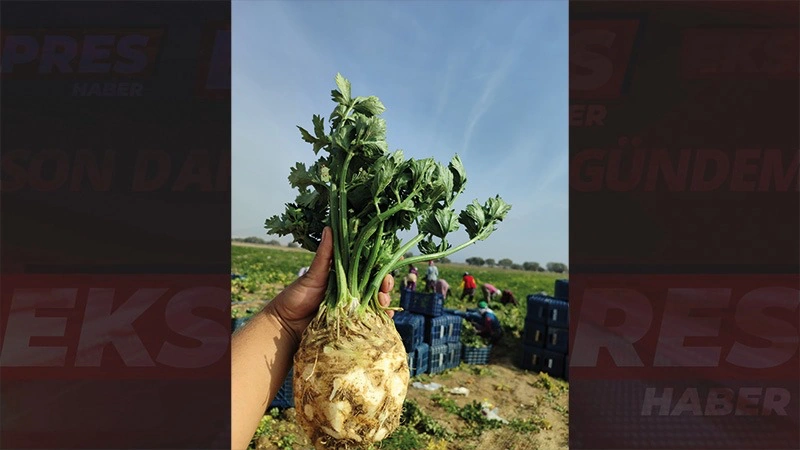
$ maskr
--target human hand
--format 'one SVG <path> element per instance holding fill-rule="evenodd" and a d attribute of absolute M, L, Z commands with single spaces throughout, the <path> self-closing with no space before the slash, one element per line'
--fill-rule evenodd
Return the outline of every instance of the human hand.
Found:
<path fill-rule="evenodd" d="M 299 344 L 302 334 L 315 315 L 323 299 L 327 288 L 328 278 L 332 262 L 333 250 L 333 243 L 330 227 L 324 227 L 320 244 L 308 271 L 276 296 L 274 300 L 267 305 L 265 312 L 274 314 L 291 336 L 295 343 Z M 379 302 L 383 307 L 388 307 L 390 303 L 390 293 L 394 286 L 394 279 L 391 275 L 387 275 L 382 282 L 378 295 Z M 392 317 L 394 312 L 388 309 L 387 313 Z"/>

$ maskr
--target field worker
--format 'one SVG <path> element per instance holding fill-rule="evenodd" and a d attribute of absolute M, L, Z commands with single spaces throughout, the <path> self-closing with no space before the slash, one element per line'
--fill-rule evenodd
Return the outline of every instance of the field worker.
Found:
<path fill-rule="evenodd" d="M 478 303 L 478 311 L 481 317 L 481 319 L 478 324 L 478 334 L 483 337 L 490 339 L 492 344 L 496 344 L 502 336 L 502 327 L 499 320 L 492 310 L 488 306 L 487 302 L 483 301 Z"/>
<path fill-rule="evenodd" d="M 484 294 L 484 299 L 487 303 L 493 299 L 496 296 L 500 295 L 501 291 L 493 285 L 485 282 L 482 286 L 483 296 Z"/>
<path fill-rule="evenodd" d="M 408 290 L 415 291 L 417 283 L 418 272 L 417 268 L 412 265 L 409 265 L 409 272 L 405 278 L 405 288 Z"/>
<path fill-rule="evenodd" d="M 304 274 L 308 272 L 309 268 L 310 267 L 306 266 L 300 269 L 297 276 L 298 276 L 298 278 L 303 276 Z"/>
<path fill-rule="evenodd" d="M 331 229 L 326 226 L 313 261 L 304 276 L 297 279 L 280 293 L 259 312 L 233 334 L 231 344 L 231 449 L 246 449 L 264 415 L 264 405 L 272 402 L 288 372 L 304 331 L 316 314 L 326 292 L 333 253 Z M 382 283 L 378 295 L 379 304 L 387 308 L 391 300 L 389 294 L 394 286 L 394 279 L 387 274 Z M 392 317 L 394 312 L 390 310 L 386 314 Z"/>
<path fill-rule="evenodd" d="M 460 299 L 462 301 L 465 297 L 469 297 L 470 301 L 474 301 L 474 294 L 476 287 L 476 283 L 474 277 L 465 271 L 462 280 L 462 293 Z"/>
<path fill-rule="evenodd" d="M 516 306 L 520 306 L 517 300 L 513 294 L 510 290 L 507 289 L 502 291 L 502 294 L 500 298 L 500 303 L 505 305 L 508 304 L 512 304 Z"/>
<path fill-rule="evenodd" d="M 438 269 L 432 260 L 428 262 L 428 267 L 426 277 L 426 291 L 429 292 L 433 291 L 435 284 L 438 279 Z"/>
<path fill-rule="evenodd" d="M 449 285 L 444 279 L 440 278 L 436 281 L 434 288 L 434 292 L 438 294 L 441 294 L 444 300 L 446 300 L 449 290 Z"/>

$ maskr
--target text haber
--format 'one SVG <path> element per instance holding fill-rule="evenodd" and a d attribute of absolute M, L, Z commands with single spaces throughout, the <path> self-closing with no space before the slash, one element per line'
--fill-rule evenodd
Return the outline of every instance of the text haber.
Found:
<path fill-rule="evenodd" d="M 729 388 L 713 388 L 708 390 L 707 395 L 701 397 L 699 388 L 686 388 L 676 400 L 673 387 L 660 389 L 649 387 L 645 390 L 641 415 L 678 416 L 684 415 L 701 416 L 720 416 L 733 415 L 740 416 L 771 415 L 786 416 L 791 397 L 789 390 L 777 387 L 742 387 L 735 391 Z"/>

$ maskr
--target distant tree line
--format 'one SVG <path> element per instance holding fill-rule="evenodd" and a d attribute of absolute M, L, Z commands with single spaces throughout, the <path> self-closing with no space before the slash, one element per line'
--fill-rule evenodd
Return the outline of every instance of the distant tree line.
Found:
<path fill-rule="evenodd" d="M 464 261 L 469 265 L 480 267 L 484 266 L 493 267 L 499 267 L 507 269 L 520 270 L 539 272 L 545 272 L 564 273 L 568 272 L 568 267 L 566 264 L 557 262 L 548 262 L 543 268 L 538 262 L 525 262 L 521 264 L 515 263 L 510 259 L 504 258 L 497 261 L 491 258 L 471 257 Z M 259 237 L 252 236 L 244 238 L 232 238 L 232 241 L 246 243 L 265 245 L 278 246 L 282 245 L 278 240 L 274 240 L 267 241 Z M 452 262 L 449 258 L 439 258 L 437 262 L 446 264 Z M 289 242 L 286 247 L 293 248 L 298 248 L 300 245 L 294 242 Z M 413 252 L 408 251 L 404 256 L 407 258 L 414 256 Z"/>
<path fill-rule="evenodd" d="M 267 241 L 259 237 L 251 236 L 250 237 L 240 238 L 235 238 L 237 237 L 232 238 L 232 242 L 238 242 L 264 245 L 279 246 L 283 245 L 279 241 L 274 239 Z M 295 243 L 291 242 L 286 246 L 291 247 L 295 247 L 299 246 Z"/>
<path fill-rule="evenodd" d="M 491 258 L 486 259 L 479 257 L 471 257 L 464 260 L 467 264 L 480 267 L 484 266 L 493 267 L 499 267 L 507 269 L 522 270 L 540 272 L 548 272 L 563 273 L 568 272 L 568 268 L 566 264 L 557 262 L 548 262 L 543 268 L 538 262 L 525 262 L 521 264 L 515 263 L 510 259 L 504 258 L 497 261 Z"/>

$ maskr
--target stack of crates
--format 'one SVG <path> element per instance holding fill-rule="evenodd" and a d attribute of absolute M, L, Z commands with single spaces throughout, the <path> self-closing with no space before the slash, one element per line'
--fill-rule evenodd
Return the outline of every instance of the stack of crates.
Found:
<path fill-rule="evenodd" d="M 402 340 L 408 356 L 408 363 L 411 377 L 427 372 L 428 347 L 427 343 L 423 342 L 423 335 L 425 327 L 425 320 L 424 316 L 403 311 L 394 313 L 394 320 L 395 326 Z"/>
<path fill-rule="evenodd" d="M 534 294 L 527 297 L 528 309 L 523 332 L 520 367 L 524 369 L 546 373 L 552 377 L 568 379 L 569 351 L 568 345 L 569 330 L 568 280 L 556 280 L 556 293 L 562 298 L 540 294 Z"/>
<path fill-rule="evenodd" d="M 461 360 L 461 317 L 444 313 L 442 296 L 438 294 L 410 291 L 403 289 L 401 293 L 401 306 L 405 311 L 395 313 L 394 318 L 396 328 L 401 337 L 409 357 L 409 366 L 412 377 L 425 373 L 438 373 L 450 368 L 458 366 Z"/>

